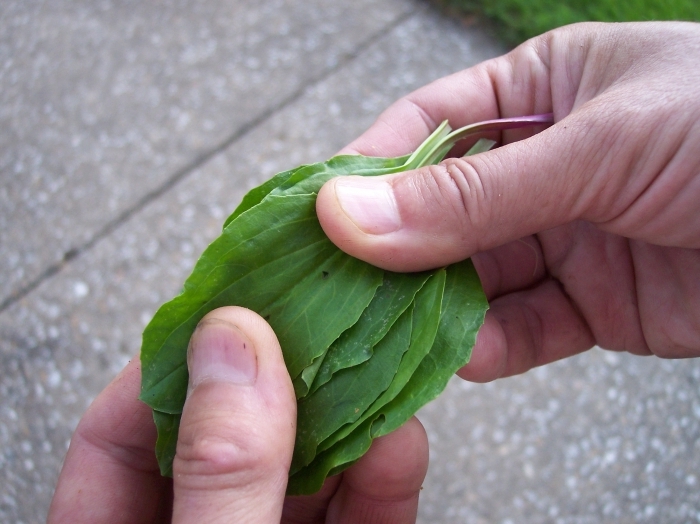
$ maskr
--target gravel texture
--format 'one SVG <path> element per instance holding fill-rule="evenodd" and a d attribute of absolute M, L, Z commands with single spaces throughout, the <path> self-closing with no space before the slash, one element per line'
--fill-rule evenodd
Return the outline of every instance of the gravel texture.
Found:
<path fill-rule="evenodd" d="M 394 99 L 434 79 L 505 51 L 483 28 L 463 25 L 411 0 L 289 2 L 270 0 L 248 3 L 220 0 L 197 2 L 2 2 L 0 11 L 0 147 L 0 339 L 0 522 L 30 523 L 44 520 L 69 437 L 89 402 L 139 349 L 141 331 L 157 307 L 176 293 L 199 255 L 245 192 L 278 171 L 303 163 L 325 159 L 361 132 Z M 423 523 L 501 523 L 700 522 L 700 360 L 666 361 L 595 351 L 510 379 L 479 386 L 454 379 L 443 396 L 420 412 L 431 441 L 431 467 L 422 492 L 419 519 Z"/>

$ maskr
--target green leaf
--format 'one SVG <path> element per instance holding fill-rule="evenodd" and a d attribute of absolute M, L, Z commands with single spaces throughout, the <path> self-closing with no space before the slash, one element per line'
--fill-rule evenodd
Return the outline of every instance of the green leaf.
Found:
<path fill-rule="evenodd" d="M 361 416 L 375 398 L 388 388 L 393 379 L 402 356 L 409 348 L 411 333 L 412 311 L 407 309 L 399 318 L 386 335 L 377 345 L 372 358 L 359 365 L 337 372 L 330 381 L 310 395 L 298 400 L 297 431 L 298 442 L 295 447 L 291 470 L 292 473 L 306 465 L 314 458 L 318 444 L 343 425 L 353 422 Z"/>
<path fill-rule="evenodd" d="M 154 410 L 153 415 L 158 431 L 159 437 L 157 441 L 155 451 L 157 460 L 159 464 L 161 475 L 172 477 L 172 463 L 176 451 L 178 430 L 180 422 L 181 415 L 176 415 L 159 412 Z"/>
<path fill-rule="evenodd" d="M 349 467 L 368 451 L 373 439 L 372 427 L 377 421 L 377 426 L 381 426 L 381 420 L 376 421 L 367 421 L 363 424 L 344 441 L 319 455 L 313 462 L 313 467 L 307 467 L 289 476 L 287 491 L 287 495 L 304 495 L 317 492 L 322 487 L 326 477 L 336 474 Z"/>
<path fill-rule="evenodd" d="M 307 166 L 300 166 L 291 170 L 279 173 L 261 185 L 253 189 L 246 194 L 239 205 L 234 211 L 226 220 L 223 225 L 222 229 L 225 229 L 236 218 L 244 212 L 260 203 L 269 193 L 287 180 L 296 172 L 305 168 Z"/>
<path fill-rule="evenodd" d="M 478 154 L 484 152 L 488 151 L 493 148 L 496 144 L 496 142 L 492 140 L 481 138 L 466 152 L 464 156 L 470 156 Z"/>
<path fill-rule="evenodd" d="M 367 157 L 356 155 L 343 155 L 331 158 L 328 162 L 311 166 L 296 171 L 281 184 L 274 189 L 270 194 L 282 195 L 303 194 L 317 193 L 322 185 L 335 176 L 347 175 L 376 176 L 393 173 L 403 169 L 408 157 L 386 158 Z"/>
<path fill-rule="evenodd" d="M 418 168 L 441 160 L 457 141 L 474 132 L 491 131 L 551 122 L 551 114 L 478 123 L 452 132 L 445 121 L 412 155 L 389 159 L 347 155 L 285 171 L 249 192 L 225 223 L 222 233 L 203 253 L 179 295 L 161 307 L 143 332 L 141 397 L 152 409 L 158 432 L 156 455 L 163 475 L 172 475 L 180 418 L 186 395 L 188 378 L 186 355 L 190 337 L 201 318 L 213 309 L 227 305 L 238 305 L 250 308 L 265 317 L 277 334 L 298 401 L 298 429 L 288 493 L 311 493 L 321 487 L 326 476 L 342 471 L 365 453 L 373 439 L 397 428 L 442 390 L 453 373 L 468 361 L 475 338 L 488 307 L 472 264 L 467 261 L 420 274 L 402 275 L 383 271 L 341 252 L 326 237 L 315 214 L 316 196 L 324 182 L 337 175 L 374 176 Z M 483 152 L 492 145 L 479 142 L 469 153 Z"/>
<path fill-rule="evenodd" d="M 432 347 L 399 395 L 380 411 L 386 420 L 375 436 L 381 436 L 387 434 L 401 426 L 407 419 L 406 414 L 415 412 L 427 403 L 435 398 L 443 391 L 452 375 L 469 361 L 479 327 L 482 325 L 488 305 L 477 274 L 470 260 L 452 265 L 448 268 L 439 327 Z"/>
<path fill-rule="evenodd" d="M 334 373 L 340 370 L 360 364 L 371 358 L 375 345 L 383 338 L 399 316 L 409 307 L 413 304 L 415 296 L 431 276 L 429 272 L 409 274 L 385 272 L 382 286 L 377 291 L 371 302 L 362 314 L 357 323 L 347 330 L 332 344 L 323 360 L 313 385 L 314 391 L 330 380 Z"/>
<path fill-rule="evenodd" d="M 403 357 L 395 374 L 391 386 L 379 396 L 354 424 L 349 424 L 331 435 L 317 447 L 322 451 L 329 448 L 352 433 L 363 422 L 377 414 L 384 406 L 395 398 L 403 389 L 432 347 L 438 331 L 443 303 L 447 271 L 443 269 L 436 272 L 416 297 L 412 326 L 411 340 L 409 348 Z M 415 411 L 410 413 L 406 420 L 412 415 Z"/>
<path fill-rule="evenodd" d="M 263 202 L 239 216 L 204 252 L 179 296 L 162 306 L 144 332 L 141 358 L 143 369 L 141 398 L 153 408 L 166 413 L 181 413 L 187 387 L 186 352 L 190 337 L 199 321 L 208 312 L 218 307 L 235 304 L 250 308 L 267 318 L 280 340 L 290 374 L 293 378 L 327 350 L 328 346 L 346 329 L 354 324 L 371 300 L 382 279 L 382 271 L 340 252 L 323 234 L 314 212 L 315 194 L 285 197 L 270 196 Z M 316 325 L 320 315 L 325 318 L 323 325 Z M 328 302 L 334 302 L 338 307 L 328 308 Z"/>
<path fill-rule="evenodd" d="M 425 322 L 426 330 L 413 336 L 411 345 L 420 348 L 422 342 L 434 338 L 429 350 L 418 354 L 406 352 L 401 362 L 407 366 L 398 370 L 391 385 L 363 415 L 331 436 L 318 446 L 319 453 L 305 468 L 292 468 L 288 489 L 290 495 L 310 494 L 319 490 L 329 472 L 338 473 L 351 465 L 365 453 L 374 438 L 388 434 L 402 425 L 419 409 L 439 394 L 445 387 L 450 377 L 461 367 L 468 362 L 478 329 L 481 324 L 488 306 L 476 273 L 470 261 L 465 261 L 451 266 L 443 272 L 444 294 L 440 294 L 442 308 L 428 308 L 422 313 L 435 319 L 436 309 L 438 313 L 439 327 L 431 332 L 429 322 Z M 426 285 L 421 292 L 430 293 L 430 288 Z M 434 286 L 442 291 L 442 286 Z"/>

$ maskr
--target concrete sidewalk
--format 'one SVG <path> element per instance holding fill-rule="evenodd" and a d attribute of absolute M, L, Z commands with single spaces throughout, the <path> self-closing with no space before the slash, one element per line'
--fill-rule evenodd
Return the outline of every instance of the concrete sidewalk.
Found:
<path fill-rule="evenodd" d="M 505 51 L 486 31 L 447 19 L 425 4 L 410 0 L 307 1 L 263 0 L 254 3 L 225 0 L 191 2 L 81 1 L 9 1 L 0 3 L 0 357 L 0 522 L 42 522 L 70 436 L 86 406 L 139 349 L 141 331 L 158 306 L 177 292 L 200 252 L 218 234 L 223 220 L 246 191 L 282 169 L 327 158 L 362 131 L 394 99 L 434 79 Z M 454 381 L 443 396 L 420 413 L 431 439 L 431 468 L 421 496 L 420 519 L 424 523 L 588 522 L 700 522 L 700 361 L 664 362 L 596 351 L 518 377 L 483 386 Z"/>

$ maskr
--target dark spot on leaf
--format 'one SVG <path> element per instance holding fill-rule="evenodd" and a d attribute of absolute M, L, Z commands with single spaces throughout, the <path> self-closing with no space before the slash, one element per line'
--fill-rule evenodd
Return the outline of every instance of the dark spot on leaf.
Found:
<path fill-rule="evenodd" d="M 268 315 L 270 314 L 266 315 L 262 318 L 264 318 L 264 320 L 269 321 L 270 319 L 270 315 Z"/>
<path fill-rule="evenodd" d="M 325 271 L 322 271 L 323 278 L 325 279 L 329 276 L 329 272 Z"/>

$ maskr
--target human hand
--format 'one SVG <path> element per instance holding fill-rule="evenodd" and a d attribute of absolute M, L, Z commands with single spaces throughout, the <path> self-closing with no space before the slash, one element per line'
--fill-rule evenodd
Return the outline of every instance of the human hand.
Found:
<path fill-rule="evenodd" d="M 378 156 L 397 156 L 413 150 L 443 119 L 456 128 L 481 120 L 553 112 L 555 124 L 538 134 L 525 130 L 502 132 L 500 148 L 470 158 L 445 160 L 440 166 L 378 178 L 344 177 L 331 180 L 320 191 L 316 209 L 325 232 L 343 251 L 391 271 L 412 271 L 438 267 L 472 256 L 491 306 L 469 362 L 458 374 L 467 380 L 486 381 L 515 374 L 583 351 L 596 344 L 609 349 L 674 358 L 700 356 L 700 97 L 696 86 L 700 83 L 700 25 L 687 23 L 648 23 L 640 24 L 582 24 L 561 28 L 527 42 L 508 54 L 437 81 L 396 102 L 344 152 Z"/>
<path fill-rule="evenodd" d="M 292 386 L 275 333 L 260 316 L 242 308 L 230 307 L 212 311 L 199 325 L 192 338 L 189 351 L 190 386 L 181 421 L 173 479 L 161 478 L 154 452 L 156 433 L 150 408 L 137 399 L 140 388 L 140 361 L 136 359 L 98 396 L 81 421 L 72 439 L 50 510 L 49 523 L 111 523 L 211 522 L 286 523 L 327 522 L 415 522 L 418 494 L 427 469 L 427 439 L 421 424 L 414 418 L 396 432 L 376 440 L 366 455 L 342 474 L 328 479 L 322 490 L 313 496 L 284 498 L 295 435 L 296 405 Z"/>

